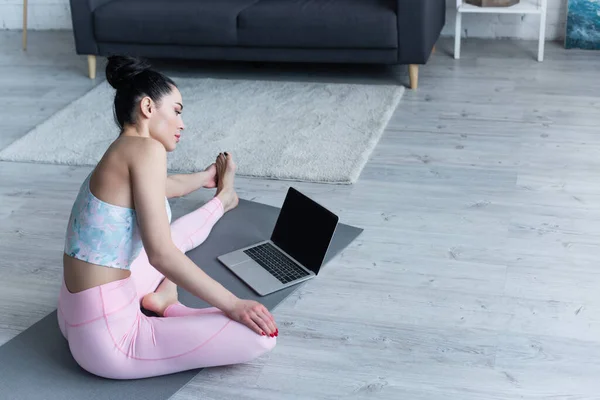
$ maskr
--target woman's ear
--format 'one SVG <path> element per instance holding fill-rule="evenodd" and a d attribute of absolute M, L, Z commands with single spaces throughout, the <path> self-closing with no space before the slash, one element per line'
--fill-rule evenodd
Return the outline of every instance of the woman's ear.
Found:
<path fill-rule="evenodd" d="M 154 103 L 150 97 L 146 96 L 140 101 L 140 111 L 142 115 L 146 118 L 150 118 L 154 109 Z"/>

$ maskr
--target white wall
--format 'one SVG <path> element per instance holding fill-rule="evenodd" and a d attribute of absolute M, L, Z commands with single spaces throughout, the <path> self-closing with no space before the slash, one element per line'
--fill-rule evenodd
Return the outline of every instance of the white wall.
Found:
<path fill-rule="evenodd" d="M 463 37 L 506 38 L 537 39 L 539 24 L 539 17 L 533 15 L 529 16 L 511 15 L 477 15 L 463 15 Z M 29 0 L 28 28 L 33 30 L 44 29 L 71 29 L 70 9 L 69 0 Z M 563 39 L 564 31 L 567 0 L 548 0 L 548 9 L 546 35 L 547 39 Z M 23 0 L 0 0 L 0 29 L 22 29 L 22 10 Z M 447 23 L 442 33 L 445 36 L 454 36 L 454 21 L 456 0 L 447 0 L 448 8 Z"/>
<path fill-rule="evenodd" d="M 28 0 L 28 29 L 34 30 L 43 29 L 72 29 L 69 0 Z M 23 0 L 0 0 L 0 29 L 22 29 L 23 17 Z"/>

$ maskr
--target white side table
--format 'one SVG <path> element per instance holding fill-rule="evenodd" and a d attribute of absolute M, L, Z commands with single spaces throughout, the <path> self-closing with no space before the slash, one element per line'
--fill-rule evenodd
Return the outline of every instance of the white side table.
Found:
<path fill-rule="evenodd" d="M 479 7 L 464 3 L 463 0 L 457 0 L 457 7 L 455 33 L 455 42 L 454 59 L 460 59 L 460 51 L 462 24 L 462 13 L 486 13 L 509 14 L 536 14 L 540 15 L 539 41 L 538 48 L 538 61 L 543 62 L 544 52 L 547 5 L 547 0 L 520 0 L 520 3 L 510 7 Z"/>

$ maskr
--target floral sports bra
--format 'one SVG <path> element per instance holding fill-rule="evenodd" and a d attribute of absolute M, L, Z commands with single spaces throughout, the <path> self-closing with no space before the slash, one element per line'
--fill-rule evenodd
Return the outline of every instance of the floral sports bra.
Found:
<path fill-rule="evenodd" d="M 121 269 L 129 269 L 131 263 L 139 254 L 143 246 L 137 222 L 136 213 L 134 209 L 113 205 L 100 200 L 93 195 L 90 189 L 91 172 L 82 185 L 72 208 L 67 228 L 64 252 L 68 255 L 84 261 L 99 265 Z M 165 204 L 170 222 L 172 217 L 171 208 L 166 197 Z"/>

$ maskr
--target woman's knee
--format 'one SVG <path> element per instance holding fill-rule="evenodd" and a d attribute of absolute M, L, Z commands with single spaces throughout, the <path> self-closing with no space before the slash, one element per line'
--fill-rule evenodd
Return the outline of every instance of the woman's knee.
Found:
<path fill-rule="evenodd" d="M 274 349 L 278 340 L 275 337 L 265 336 L 258 334 L 244 325 L 235 321 L 231 321 L 227 328 L 223 331 L 223 335 L 221 338 L 227 349 L 225 353 L 238 354 L 242 358 L 237 362 L 245 362 L 250 361 L 267 353 Z"/>
<path fill-rule="evenodd" d="M 263 336 L 256 334 L 253 330 L 247 335 L 251 337 L 246 339 L 248 346 L 254 350 L 252 352 L 253 354 L 252 359 L 263 355 L 273 350 L 277 343 L 277 337 Z"/>
<path fill-rule="evenodd" d="M 277 338 L 275 337 L 263 336 L 257 335 L 259 339 L 258 340 L 258 346 L 263 349 L 264 349 L 265 352 L 271 350 L 276 346 L 277 342 Z"/>
<path fill-rule="evenodd" d="M 268 352 L 274 349 L 277 343 L 277 338 L 269 338 L 266 340 L 265 351 L 266 352 Z"/>

